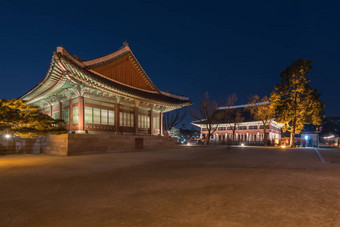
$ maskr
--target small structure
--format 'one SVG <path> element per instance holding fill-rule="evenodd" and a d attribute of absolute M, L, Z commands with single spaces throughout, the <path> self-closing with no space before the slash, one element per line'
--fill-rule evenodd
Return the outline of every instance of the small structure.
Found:
<path fill-rule="evenodd" d="M 250 105 L 240 105 L 238 106 L 224 107 L 220 107 L 217 111 L 225 111 L 225 109 L 237 109 L 241 114 L 244 119 L 243 121 L 237 124 L 237 128 L 235 131 L 235 142 L 242 142 L 248 144 L 259 144 L 263 143 L 264 137 L 264 126 L 261 121 L 254 120 L 249 111 L 245 108 Z M 222 119 L 218 125 L 213 126 L 213 128 L 217 127 L 217 129 L 211 137 L 212 142 L 222 143 L 228 140 L 232 140 L 233 136 L 233 132 L 232 128 L 235 124 L 227 119 Z M 282 126 L 273 120 L 266 126 L 266 132 L 268 140 L 273 143 L 276 141 L 278 142 L 281 138 L 281 130 Z M 191 124 L 201 128 L 201 139 L 205 140 L 208 132 L 205 124 L 201 121 L 196 121 Z"/>
<path fill-rule="evenodd" d="M 123 47 L 116 51 L 105 56 L 86 61 L 82 61 L 77 57 L 73 56 L 62 47 L 57 47 L 57 51 L 53 52 L 51 64 L 45 77 L 38 85 L 21 97 L 28 105 L 39 106 L 42 112 L 56 119 L 64 119 L 66 127 L 70 133 L 107 133 L 137 135 L 162 135 L 162 113 L 183 107 L 192 104 L 188 97 L 170 94 L 159 90 L 145 72 L 130 49 L 129 45 L 125 42 Z"/>
<path fill-rule="evenodd" d="M 318 147 L 319 145 L 319 134 L 314 132 L 311 132 L 305 131 L 301 133 L 300 141 L 300 145 L 303 147 Z"/>

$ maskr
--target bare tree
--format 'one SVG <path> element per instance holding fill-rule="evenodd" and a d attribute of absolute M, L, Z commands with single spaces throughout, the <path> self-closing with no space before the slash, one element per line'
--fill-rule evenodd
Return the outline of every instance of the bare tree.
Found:
<path fill-rule="evenodd" d="M 185 112 L 177 110 L 174 111 L 168 112 L 166 112 L 163 116 L 163 130 L 165 131 L 165 135 L 168 135 L 169 137 L 169 132 L 170 130 L 181 122 L 182 122 L 185 117 Z"/>
<path fill-rule="evenodd" d="M 231 128 L 233 133 L 232 142 L 235 143 L 235 133 L 239 125 L 239 123 L 243 122 L 244 121 L 244 117 L 242 115 L 240 110 L 238 109 L 232 109 L 231 114 L 231 119 L 232 123 L 231 121 L 230 126 Z"/>
<path fill-rule="evenodd" d="M 198 107 L 195 109 L 190 109 L 190 113 L 192 117 L 199 121 L 199 123 L 205 125 L 208 134 L 207 135 L 206 144 L 209 145 L 211 135 L 213 135 L 217 129 L 219 124 L 221 121 L 223 117 L 223 111 L 218 111 L 219 105 L 214 101 L 210 100 L 208 93 L 206 92 L 203 99 L 201 98 L 200 97 L 200 102 Z"/>
<path fill-rule="evenodd" d="M 239 123 L 243 122 L 244 118 L 242 115 L 240 110 L 236 108 L 232 108 L 232 107 L 238 99 L 236 95 L 234 94 L 233 94 L 229 96 L 226 101 L 226 107 L 224 111 L 224 118 L 227 124 L 231 129 L 233 133 L 232 139 L 232 143 L 236 142 L 235 141 L 235 133 L 238 127 Z"/>

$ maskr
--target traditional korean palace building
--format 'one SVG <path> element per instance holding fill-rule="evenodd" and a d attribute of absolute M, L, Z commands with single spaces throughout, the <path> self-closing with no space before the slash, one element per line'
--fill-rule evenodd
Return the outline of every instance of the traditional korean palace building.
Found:
<path fill-rule="evenodd" d="M 235 141 L 249 143 L 263 143 L 264 133 L 263 129 L 264 127 L 261 121 L 257 121 L 252 118 L 249 112 L 246 108 L 249 105 L 240 105 L 238 106 L 224 107 L 220 107 L 217 111 L 225 111 L 225 109 L 234 109 L 240 112 L 242 117 L 245 119 L 242 122 L 237 124 L 237 128 L 235 132 Z M 234 124 L 227 123 L 227 120 L 222 120 L 214 134 L 212 135 L 211 140 L 214 142 L 222 142 L 228 139 L 232 140 L 233 134 L 232 128 Z M 283 127 L 273 120 L 267 125 L 266 130 L 268 140 L 273 141 L 276 139 L 279 140 L 281 139 L 281 128 Z M 201 128 L 201 138 L 206 139 L 208 133 L 205 124 L 202 124 L 199 120 L 191 123 L 196 126 Z"/>
<path fill-rule="evenodd" d="M 52 60 L 46 76 L 38 85 L 20 98 L 33 106 L 39 106 L 43 112 L 56 119 L 62 119 L 66 122 L 65 126 L 70 132 L 81 133 L 91 133 L 142 134 L 148 134 L 155 135 L 162 134 L 162 113 L 183 107 L 191 104 L 190 98 L 164 92 L 159 90 L 144 71 L 126 42 L 123 47 L 112 53 L 92 60 L 82 61 L 78 57 L 74 57 L 62 47 L 57 47 L 57 51 L 53 53 Z"/>

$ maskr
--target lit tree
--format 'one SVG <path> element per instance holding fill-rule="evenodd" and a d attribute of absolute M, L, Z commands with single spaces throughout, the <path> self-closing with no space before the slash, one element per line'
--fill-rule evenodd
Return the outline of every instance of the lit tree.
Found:
<path fill-rule="evenodd" d="M 206 128 L 208 133 L 207 136 L 207 143 L 205 144 L 209 145 L 210 141 L 210 137 L 214 134 L 218 127 L 218 125 L 221 121 L 223 117 L 223 112 L 219 111 L 218 112 L 219 105 L 214 101 L 210 100 L 208 93 L 206 92 L 203 99 L 200 98 L 200 102 L 198 107 L 195 109 L 191 109 L 190 112 L 192 116 L 193 117 L 198 120 L 201 124 L 204 124 Z"/>
<path fill-rule="evenodd" d="M 47 115 L 40 112 L 38 107 L 31 107 L 21 100 L 16 100 L 14 99 L 8 100 L 0 99 L 0 134 L 7 134 L 7 133 L 24 138 L 34 138 L 41 135 L 52 134 L 57 134 L 64 133 L 67 131 L 60 126 L 63 120 L 56 120 Z"/>
<path fill-rule="evenodd" d="M 283 132 L 287 131 L 290 132 L 290 145 L 295 147 L 295 142 L 294 140 L 295 134 L 299 134 L 303 129 L 305 124 L 319 125 L 322 121 L 322 116 L 324 105 L 319 101 L 320 95 L 316 89 L 310 88 L 309 84 L 310 80 L 305 76 L 312 69 L 312 61 L 301 59 L 296 60 L 280 74 L 281 79 L 281 83 L 275 86 L 275 91 L 272 92 L 270 98 L 272 103 L 275 108 L 275 116 L 277 122 L 283 124 Z"/>
<path fill-rule="evenodd" d="M 269 126 L 272 119 L 274 118 L 275 110 L 274 106 L 271 104 L 269 98 L 266 96 L 261 99 L 258 95 L 257 95 L 249 97 L 251 98 L 250 99 L 249 105 L 250 104 L 247 108 L 254 119 L 262 122 L 263 126 L 263 130 L 264 136 L 263 141 L 265 146 L 267 146 L 267 142 L 268 140 L 266 130 L 268 126 Z"/>

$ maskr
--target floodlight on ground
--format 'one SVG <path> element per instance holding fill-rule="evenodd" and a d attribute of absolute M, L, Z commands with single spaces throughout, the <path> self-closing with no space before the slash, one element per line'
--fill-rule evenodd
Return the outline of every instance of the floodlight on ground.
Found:
<path fill-rule="evenodd" d="M 241 143 L 241 146 L 244 147 L 246 145 L 243 143 Z"/>
<path fill-rule="evenodd" d="M 191 143 L 187 143 L 187 146 L 191 146 Z"/>
<path fill-rule="evenodd" d="M 7 139 L 10 139 L 11 137 L 11 135 L 10 134 L 6 134 L 3 136 Z"/>
<path fill-rule="evenodd" d="M 281 148 L 286 148 L 286 146 L 284 145 L 282 145 Z"/>

